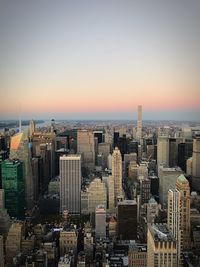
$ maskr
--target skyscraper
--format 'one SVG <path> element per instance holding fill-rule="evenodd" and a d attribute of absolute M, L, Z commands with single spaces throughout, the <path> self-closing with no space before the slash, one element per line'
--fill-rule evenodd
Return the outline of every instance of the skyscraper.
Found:
<path fill-rule="evenodd" d="M 65 156 L 65 155 L 60 157 L 60 211 L 62 212 L 67 209 L 70 213 L 80 213 L 80 203 L 81 181 L 81 156 L 79 155 L 71 155 Z"/>
<path fill-rule="evenodd" d="M 118 238 L 124 240 L 136 240 L 137 238 L 137 204 L 135 200 L 124 200 L 118 204 Z"/>
<path fill-rule="evenodd" d="M 193 146 L 192 163 L 192 185 L 194 190 L 199 191 L 200 191 L 200 138 L 199 136 L 194 139 L 193 140 Z"/>
<path fill-rule="evenodd" d="M 96 207 L 95 214 L 95 227 L 96 237 L 101 237 L 99 238 L 106 237 L 106 211 L 104 206 L 102 205 L 100 205 Z"/>
<path fill-rule="evenodd" d="M 177 242 L 177 260 L 178 266 L 180 266 L 182 247 L 182 240 L 181 221 L 181 215 L 182 217 L 181 210 L 182 212 L 181 203 L 181 194 L 179 190 L 175 189 L 170 189 L 168 192 L 168 214 L 167 218 L 168 222 L 168 227 L 171 231 Z"/>
<path fill-rule="evenodd" d="M 112 157 L 112 174 L 114 182 L 114 187 L 115 203 L 115 207 L 117 204 L 117 197 L 122 196 L 123 192 L 122 187 L 122 159 L 121 155 L 120 150 L 116 147 L 113 152 Z"/>
<path fill-rule="evenodd" d="M 32 173 L 31 158 L 31 150 L 28 135 L 24 133 L 18 133 L 11 137 L 10 154 L 9 158 L 12 159 L 18 159 L 22 162 L 23 166 L 23 172 L 25 183 L 25 192 L 27 208 L 32 208 L 34 204 L 34 187 L 35 189 L 34 182 Z"/>
<path fill-rule="evenodd" d="M 180 228 L 182 232 L 183 247 L 183 251 L 184 250 L 190 249 L 190 232 L 191 228 L 190 223 L 190 188 L 188 180 L 187 180 L 183 174 L 179 176 L 176 183 L 176 188 L 180 193 Z"/>
<path fill-rule="evenodd" d="M 26 206 L 25 199 L 25 192 L 24 188 L 25 186 L 23 174 L 23 167 L 22 163 L 18 160 L 7 160 L 2 163 L 2 183 L 5 194 L 5 206 L 10 216 L 15 217 L 20 219 L 24 218 L 24 214 Z"/>
<path fill-rule="evenodd" d="M 95 151 L 94 136 L 93 131 L 89 130 L 78 130 L 77 135 L 77 153 L 82 155 L 81 156 L 83 166 L 91 168 L 93 168 L 95 163 Z"/>
<path fill-rule="evenodd" d="M 166 164 L 164 165 L 169 166 L 169 138 L 165 136 L 159 136 L 157 140 L 157 163 L 158 169 L 161 164 Z"/>
<path fill-rule="evenodd" d="M 136 139 L 140 140 L 142 137 L 142 107 L 140 104 L 138 107 L 138 115 L 137 124 Z"/>

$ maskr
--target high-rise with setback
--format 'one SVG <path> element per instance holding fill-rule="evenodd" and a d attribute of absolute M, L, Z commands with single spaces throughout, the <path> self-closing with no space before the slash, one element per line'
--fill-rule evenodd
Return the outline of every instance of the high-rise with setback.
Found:
<path fill-rule="evenodd" d="M 81 156 L 79 155 L 64 155 L 60 157 L 60 165 L 59 163 L 60 169 L 60 211 L 62 212 L 67 209 L 69 213 L 79 214 L 80 212 L 80 203 L 81 181 Z"/>

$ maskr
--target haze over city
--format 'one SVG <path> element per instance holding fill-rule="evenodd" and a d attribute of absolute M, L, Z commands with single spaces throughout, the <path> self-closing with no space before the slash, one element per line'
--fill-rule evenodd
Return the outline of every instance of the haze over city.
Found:
<path fill-rule="evenodd" d="M 47 119 L 55 118 L 60 119 L 136 119 L 136 106 L 140 104 L 144 106 L 143 119 L 188 120 L 199 120 L 200 111 L 198 94 L 200 82 L 198 72 L 199 68 L 200 22 L 199 16 L 200 2 L 195 1 L 79 1 L 18 1 L 0 1 L 0 34 L 1 38 L 0 59 L 0 97 L 1 101 L 0 112 L 0 119 L 17 119 L 20 105 L 22 118 Z"/>

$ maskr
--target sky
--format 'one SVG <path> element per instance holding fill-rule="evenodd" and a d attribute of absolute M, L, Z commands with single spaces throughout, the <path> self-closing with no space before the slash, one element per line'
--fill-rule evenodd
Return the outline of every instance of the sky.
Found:
<path fill-rule="evenodd" d="M 124 0 L 31 0 L 0 0 L 0 119 L 17 118 L 20 110 L 22 118 L 45 119 L 137 119 L 137 105 L 143 105 L 143 119 L 200 120 L 200 15 L 200 1 L 196 0 L 142 1 Z"/>

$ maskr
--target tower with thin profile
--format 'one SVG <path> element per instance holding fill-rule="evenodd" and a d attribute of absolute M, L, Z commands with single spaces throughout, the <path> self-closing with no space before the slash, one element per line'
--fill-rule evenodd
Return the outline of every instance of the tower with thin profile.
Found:
<path fill-rule="evenodd" d="M 140 140 L 142 137 L 142 107 L 140 104 L 138 107 L 138 113 L 137 124 L 136 139 Z"/>

